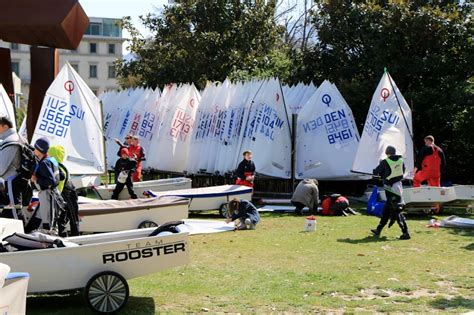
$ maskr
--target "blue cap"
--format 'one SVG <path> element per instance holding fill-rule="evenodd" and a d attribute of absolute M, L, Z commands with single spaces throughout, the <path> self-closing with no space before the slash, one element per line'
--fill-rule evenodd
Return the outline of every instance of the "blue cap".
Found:
<path fill-rule="evenodd" d="M 43 137 L 44 138 L 38 138 L 40 139 L 36 140 L 34 147 L 40 152 L 44 154 L 45 154 L 48 152 L 50 145 L 49 141 L 47 138 Z"/>

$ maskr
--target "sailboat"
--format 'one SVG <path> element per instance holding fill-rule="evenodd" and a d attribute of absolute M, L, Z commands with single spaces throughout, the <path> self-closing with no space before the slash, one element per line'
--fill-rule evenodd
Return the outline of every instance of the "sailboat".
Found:
<path fill-rule="evenodd" d="M 352 168 L 353 172 L 361 174 L 372 174 L 372 170 L 378 165 L 380 160 L 385 158 L 385 148 L 389 145 L 394 146 L 398 154 L 403 157 L 406 168 L 404 178 L 409 180 L 413 178 L 414 162 L 412 114 L 409 106 L 389 73 L 385 71 L 374 93 L 362 136 Z M 404 188 L 403 193 L 403 198 L 409 209 L 437 207 L 441 205 L 450 205 L 467 209 L 474 207 L 474 186 L 463 185 L 448 187 L 432 187 Z M 379 189 L 379 195 L 382 200 L 386 200 L 384 191 Z"/>
<path fill-rule="evenodd" d="M 104 174 L 106 170 L 101 103 L 83 80 L 72 67 L 69 63 L 66 63 L 47 91 L 45 95 L 32 140 L 33 144 L 39 137 L 47 137 L 52 145 L 62 145 L 65 149 L 66 155 L 63 163 L 68 169 L 71 175 L 87 176 L 79 177 L 80 181 L 74 184 L 84 185 L 91 180 L 96 181 L 99 175 Z"/>
<path fill-rule="evenodd" d="M 359 143 L 359 135 L 351 109 L 339 92 L 336 86 L 326 80 L 321 85 L 300 111 L 298 120 L 297 139 L 297 162 L 296 169 L 298 178 L 314 178 L 326 180 L 356 180 L 358 176 L 350 171 Z"/>

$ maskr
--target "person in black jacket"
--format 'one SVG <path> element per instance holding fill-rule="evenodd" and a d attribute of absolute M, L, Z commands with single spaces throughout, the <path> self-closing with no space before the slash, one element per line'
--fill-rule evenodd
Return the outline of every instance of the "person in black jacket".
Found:
<path fill-rule="evenodd" d="M 260 216 L 256 207 L 249 201 L 237 198 L 235 198 L 229 202 L 229 211 L 230 217 L 225 221 L 228 223 L 238 220 L 240 221 L 236 227 L 237 229 L 242 230 L 255 230 L 256 226 L 260 221 Z"/>
<path fill-rule="evenodd" d="M 235 172 L 237 177 L 236 184 L 237 185 L 241 185 L 251 187 L 253 187 L 253 185 L 255 177 L 255 170 L 256 170 L 254 162 L 252 160 L 252 152 L 249 150 L 245 150 L 243 154 L 244 159 L 240 162 Z"/>
<path fill-rule="evenodd" d="M 133 189 L 132 175 L 135 171 L 137 164 L 137 162 L 129 157 L 129 152 L 127 148 L 121 148 L 121 158 L 116 161 L 115 168 L 116 186 L 113 192 L 112 199 L 118 200 L 119 195 L 125 186 L 126 186 L 129 194 L 132 199 L 136 199 L 138 198 Z"/>
<path fill-rule="evenodd" d="M 403 159 L 400 155 L 396 155 L 396 149 L 392 146 L 388 146 L 385 151 L 387 158 L 381 161 L 379 165 L 373 170 L 373 174 L 381 177 L 383 181 L 387 200 L 385 204 L 380 222 L 376 229 L 370 230 L 375 236 L 379 236 L 382 230 L 391 218 L 390 227 L 396 220 L 402 231 L 402 234 L 399 239 L 406 240 L 410 239 L 408 228 L 405 218 L 402 212 L 404 209 L 404 204 L 402 196 L 403 191 L 402 182 L 405 171 L 405 167 Z"/>
<path fill-rule="evenodd" d="M 48 151 L 50 146 L 48 138 L 39 138 L 35 143 L 34 147 L 35 149 L 34 153 L 39 161 L 31 180 L 39 191 L 39 209 L 35 213 L 34 217 L 41 220 L 40 227 L 46 230 L 52 230 L 56 228 L 57 217 L 57 211 L 55 202 L 53 198 L 55 194 L 59 195 L 57 189 L 58 183 L 66 177 L 59 167 L 59 163 L 53 158 L 48 156 Z"/>

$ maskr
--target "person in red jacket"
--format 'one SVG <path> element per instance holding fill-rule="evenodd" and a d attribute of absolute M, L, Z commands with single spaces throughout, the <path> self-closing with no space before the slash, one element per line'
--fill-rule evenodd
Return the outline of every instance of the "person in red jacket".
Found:
<path fill-rule="evenodd" d="M 131 143 L 128 149 L 129 151 L 130 157 L 136 161 L 137 163 L 136 171 L 133 173 L 132 178 L 133 182 L 138 182 L 142 180 L 142 161 L 146 160 L 145 152 L 143 148 L 140 144 L 139 137 L 135 135 L 132 138 Z"/>
<path fill-rule="evenodd" d="M 413 181 L 413 187 L 420 187 L 422 183 L 426 181 L 429 185 L 427 186 L 440 187 L 441 169 L 446 166 L 446 162 L 444 153 L 441 148 L 435 145 L 433 136 L 429 135 L 424 138 L 425 146 L 421 149 L 416 161 L 415 174 Z"/>
<path fill-rule="evenodd" d="M 347 216 L 350 214 L 358 214 L 349 207 L 349 202 L 347 198 L 339 194 L 333 194 L 330 196 L 324 196 L 321 204 L 322 208 L 321 215 L 326 216 Z"/>

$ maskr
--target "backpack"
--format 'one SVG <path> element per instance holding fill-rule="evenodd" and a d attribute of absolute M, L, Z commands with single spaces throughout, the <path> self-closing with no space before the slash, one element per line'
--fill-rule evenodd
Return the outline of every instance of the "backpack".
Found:
<path fill-rule="evenodd" d="M 25 142 L 21 141 L 19 142 L 11 142 L 5 143 L 2 147 L 2 149 L 15 145 L 20 147 L 21 157 L 20 167 L 17 171 L 18 175 L 22 178 L 29 180 L 32 176 L 35 170 L 38 163 L 38 160 L 34 153 L 34 148 L 29 144 Z"/>

